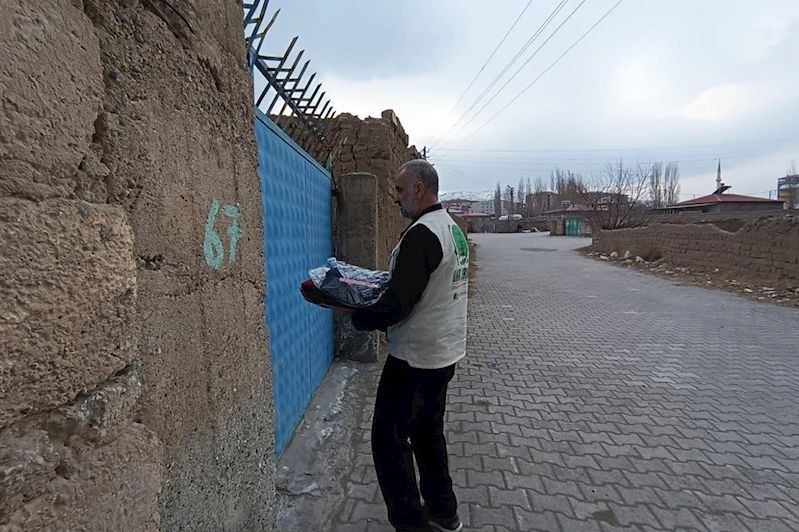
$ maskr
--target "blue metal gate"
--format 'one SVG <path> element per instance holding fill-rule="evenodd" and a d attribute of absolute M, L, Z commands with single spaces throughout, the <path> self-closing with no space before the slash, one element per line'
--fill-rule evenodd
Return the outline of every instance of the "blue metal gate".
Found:
<path fill-rule="evenodd" d="M 323 264 L 332 253 L 331 175 L 260 111 L 256 110 L 257 117 L 255 127 L 259 156 L 258 170 L 262 200 L 264 236 L 264 257 L 266 276 L 266 317 L 269 334 L 276 420 L 276 454 L 281 453 L 332 361 L 334 354 L 333 311 L 308 304 L 301 295 L 298 287 L 307 277 L 308 270 Z"/>

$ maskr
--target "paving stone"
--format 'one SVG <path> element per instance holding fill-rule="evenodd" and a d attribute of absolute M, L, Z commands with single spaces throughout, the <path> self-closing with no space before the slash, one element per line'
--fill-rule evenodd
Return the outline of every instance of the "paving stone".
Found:
<path fill-rule="evenodd" d="M 503 473 L 505 480 L 505 484 L 508 489 L 524 488 L 536 491 L 540 493 L 544 493 L 544 486 L 541 477 L 534 475 L 519 475 L 505 472 L 507 473 Z"/>
<path fill-rule="evenodd" d="M 577 483 L 578 487 L 583 495 L 583 499 L 587 501 L 594 502 L 602 500 L 609 501 L 619 499 L 619 495 L 614 486 L 610 485 L 603 485 L 599 486 L 593 485 L 588 485 L 581 483 Z"/>
<path fill-rule="evenodd" d="M 644 504 L 658 506 L 663 506 L 663 501 L 657 494 L 653 488 L 646 487 L 640 488 L 628 488 L 623 486 L 619 486 L 614 489 L 621 495 L 622 499 L 626 505 Z"/>
<path fill-rule="evenodd" d="M 637 525 L 651 525 L 657 522 L 657 520 L 648 507 L 644 505 L 629 506 L 609 503 L 609 508 L 612 512 L 615 519 L 619 525 L 627 527 Z"/>
<path fill-rule="evenodd" d="M 753 519 L 742 516 L 738 519 L 745 524 L 750 530 L 758 532 L 762 531 L 773 532 L 796 532 L 799 528 L 799 522 L 795 521 L 786 521 L 773 518 L 763 519 Z"/>
<path fill-rule="evenodd" d="M 686 508 L 672 509 L 665 509 L 656 507 L 651 509 L 664 529 L 671 530 L 678 528 L 693 528 L 701 530 L 705 529 L 694 513 L 690 510 Z"/>
<path fill-rule="evenodd" d="M 568 499 L 565 495 L 550 495 L 531 493 L 530 498 L 534 511 L 541 512 L 551 511 L 559 514 L 563 514 L 573 518 L 574 514 Z"/>
<path fill-rule="evenodd" d="M 545 491 L 549 495 L 555 495 L 559 494 L 568 495 L 576 497 L 581 497 L 581 493 L 576 482 L 570 481 L 560 481 L 547 478 L 542 479 Z"/>
<path fill-rule="evenodd" d="M 471 522 L 471 526 L 475 528 L 488 525 L 495 525 L 504 526 L 512 530 L 516 529 L 516 523 L 512 509 L 508 507 L 500 508 L 489 508 L 474 504 L 470 504 Z"/>
<path fill-rule="evenodd" d="M 384 522 L 388 522 L 387 515 L 387 511 L 385 505 L 381 504 L 369 503 L 358 501 L 355 505 L 349 519 L 352 522 L 357 522 L 363 520 L 372 520 Z"/>
<path fill-rule="evenodd" d="M 786 509 L 780 502 L 771 500 L 761 501 L 757 501 L 744 498 L 738 498 L 738 500 L 756 516 L 761 517 L 773 517 L 787 519 L 799 519 L 799 515 L 793 514 Z M 791 506 L 796 506 L 795 501 Z"/>
<path fill-rule="evenodd" d="M 468 487 L 475 487 L 480 485 L 502 487 L 504 488 L 504 479 L 501 471 L 493 471 L 483 472 L 468 470 L 466 471 L 467 483 Z"/>
<path fill-rule="evenodd" d="M 451 383 L 446 428 L 453 480 L 460 502 L 459 512 L 468 530 L 573 532 L 578 530 L 671 532 L 677 530 L 769 532 L 799 531 L 799 386 L 799 362 L 794 341 L 783 332 L 795 328 L 798 310 L 764 305 L 731 294 L 685 286 L 581 257 L 574 249 L 587 241 L 532 234 L 504 235 L 471 235 L 478 246 L 473 292 L 470 297 L 468 352 Z M 363 366 L 368 388 L 356 394 L 348 406 L 356 413 L 352 437 L 356 459 L 343 469 L 351 472 L 340 480 L 349 495 L 332 505 L 334 530 L 346 532 L 390 532 L 370 457 L 371 405 L 381 369 L 377 364 Z M 523 249 L 555 249 L 547 254 Z M 503 320 L 512 312 L 515 322 Z"/>
<path fill-rule="evenodd" d="M 712 513 L 729 513 L 740 514 L 755 517 L 750 510 L 740 503 L 738 499 L 731 495 L 716 496 L 699 493 L 698 497 L 703 502 L 706 509 Z M 752 501 L 756 503 L 758 501 Z"/>
<path fill-rule="evenodd" d="M 459 503 L 474 503 L 486 507 L 491 506 L 487 486 L 466 487 L 461 485 L 457 488 L 456 493 Z"/>
<path fill-rule="evenodd" d="M 505 507 L 503 506 L 519 507 L 527 510 L 531 510 L 529 499 L 527 493 L 524 489 L 514 489 L 504 490 L 491 486 L 488 488 L 490 504 L 491 507 Z"/>
<path fill-rule="evenodd" d="M 602 532 L 598 523 L 594 520 L 580 520 L 572 519 L 562 515 L 558 515 L 557 517 L 562 530 L 572 532 Z"/>

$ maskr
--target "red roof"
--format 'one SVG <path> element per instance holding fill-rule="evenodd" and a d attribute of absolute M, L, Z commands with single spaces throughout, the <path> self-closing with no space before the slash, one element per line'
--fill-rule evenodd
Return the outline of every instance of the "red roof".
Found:
<path fill-rule="evenodd" d="M 713 194 L 669 205 L 668 208 L 673 208 L 697 206 L 702 206 L 725 203 L 783 203 L 782 201 L 734 194 Z"/>

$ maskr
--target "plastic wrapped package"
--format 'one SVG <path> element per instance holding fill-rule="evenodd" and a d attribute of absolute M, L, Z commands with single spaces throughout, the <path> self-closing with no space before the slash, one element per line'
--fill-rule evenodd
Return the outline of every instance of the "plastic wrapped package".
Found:
<path fill-rule="evenodd" d="M 365 308 L 377 302 L 387 289 L 390 278 L 389 272 L 371 270 L 349 264 L 331 257 L 326 261 L 325 265 L 309 271 L 310 279 L 321 294 L 313 294 L 307 282 L 302 285 L 303 294 L 309 301 L 326 306 L 331 306 L 351 308 Z"/>

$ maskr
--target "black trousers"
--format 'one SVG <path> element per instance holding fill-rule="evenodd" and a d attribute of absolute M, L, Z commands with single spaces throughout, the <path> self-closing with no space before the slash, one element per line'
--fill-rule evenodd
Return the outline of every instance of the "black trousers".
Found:
<path fill-rule="evenodd" d="M 443 428 L 448 384 L 454 375 L 455 364 L 445 368 L 429 370 L 413 368 L 404 361 L 389 356 L 384 366 L 378 389 L 372 427 L 372 450 L 377 476 L 388 511 L 389 522 L 399 531 L 415 531 L 423 526 L 420 493 L 432 515 L 446 518 L 457 514 L 457 500 L 454 494 L 448 467 L 448 458 Z M 419 466 L 420 484 L 417 488 L 413 456 Z"/>

